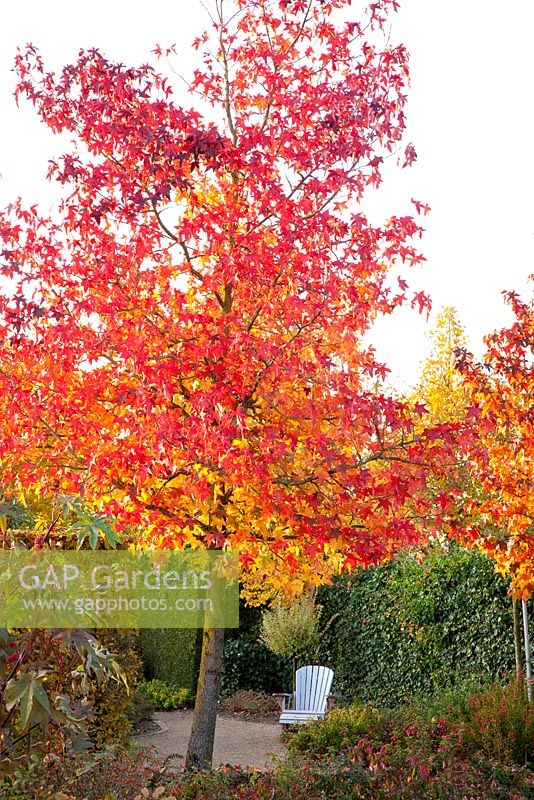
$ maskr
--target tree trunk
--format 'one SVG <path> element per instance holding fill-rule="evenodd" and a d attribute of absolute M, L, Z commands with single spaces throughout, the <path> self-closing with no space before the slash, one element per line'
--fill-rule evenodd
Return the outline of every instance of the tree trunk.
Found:
<path fill-rule="evenodd" d="M 521 623 L 519 606 L 516 598 L 512 598 L 513 618 L 514 643 L 515 657 L 515 664 L 517 679 L 521 682 L 523 681 L 524 673 L 524 666 L 522 653 L 521 634 Z"/>
<path fill-rule="evenodd" d="M 217 629 L 205 628 L 203 633 L 202 652 L 192 727 L 185 763 L 186 768 L 203 769 L 211 767 L 212 762 L 217 708 L 219 696 L 223 654 L 224 636 L 224 629 Z"/>
<path fill-rule="evenodd" d="M 528 618 L 528 614 L 527 601 L 523 599 L 522 602 L 523 626 L 524 630 L 524 641 L 525 663 L 525 672 L 527 691 L 527 698 L 530 703 L 532 700 L 532 676 L 530 646 L 530 642 Z"/>

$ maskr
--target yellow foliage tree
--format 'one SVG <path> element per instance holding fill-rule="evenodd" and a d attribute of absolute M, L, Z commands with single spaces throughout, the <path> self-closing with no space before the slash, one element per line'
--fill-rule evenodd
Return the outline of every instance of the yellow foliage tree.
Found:
<path fill-rule="evenodd" d="M 458 422 L 463 419 L 468 405 L 468 394 L 463 381 L 463 377 L 456 367 L 456 351 L 466 348 L 466 335 L 455 308 L 447 305 L 439 314 L 434 328 L 428 333 L 432 344 L 430 356 L 423 366 L 420 379 L 413 393 L 413 400 L 424 404 L 428 410 L 429 418 L 425 419 L 425 423 L 437 424 Z"/>

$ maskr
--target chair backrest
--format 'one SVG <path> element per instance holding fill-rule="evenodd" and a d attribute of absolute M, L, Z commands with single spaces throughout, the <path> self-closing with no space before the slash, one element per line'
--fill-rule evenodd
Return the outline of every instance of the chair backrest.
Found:
<path fill-rule="evenodd" d="M 327 697 L 330 691 L 334 674 L 331 669 L 323 666 L 314 665 L 299 668 L 296 672 L 296 686 L 295 709 L 303 711 L 311 711 L 324 714 L 326 710 Z"/>

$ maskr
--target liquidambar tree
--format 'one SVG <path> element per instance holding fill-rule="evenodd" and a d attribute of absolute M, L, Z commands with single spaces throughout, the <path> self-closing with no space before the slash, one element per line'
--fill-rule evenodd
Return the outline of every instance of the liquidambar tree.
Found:
<path fill-rule="evenodd" d="M 482 362 L 477 362 L 465 351 L 459 354 L 459 363 L 471 404 L 469 414 L 476 423 L 467 453 L 471 473 L 481 489 L 464 504 L 464 528 L 470 514 L 474 520 L 470 544 L 474 544 L 494 558 L 500 571 L 511 576 L 513 595 L 528 599 L 534 592 L 534 410 L 532 398 L 534 383 L 534 301 L 521 299 L 515 292 L 506 292 L 505 297 L 513 311 L 515 319 L 512 324 L 485 337 L 486 350 Z"/>
<path fill-rule="evenodd" d="M 17 55 L 18 96 L 29 99 L 46 125 L 75 139 L 74 150 L 50 165 L 49 176 L 64 186 L 62 203 L 49 218 L 17 201 L 1 216 L 1 445 L 3 485 L 78 496 L 147 543 L 163 548 L 189 545 L 239 550 L 243 569 L 276 588 L 298 593 L 306 582 L 326 581 L 331 571 L 380 561 L 432 530 L 433 507 L 421 490 L 429 463 L 447 454 L 449 433 L 444 427 L 414 436 L 409 408 L 375 388 L 384 368 L 362 340 L 377 314 L 387 314 L 404 301 L 425 306 L 427 300 L 400 278 L 398 292 L 391 288 L 390 267 L 401 270 L 421 260 L 411 240 L 421 229 L 410 216 L 392 217 L 380 226 L 371 224 L 360 207 L 366 190 L 380 184 L 382 159 L 391 155 L 406 166 L 416 157 L 412 146 L 401 147 L 408 68 L 405 48 L 386 43 L 379 34 L 392 1 L 375 1 L 359 22 L 346 22 L 348 0 L 240 1 L 224 10 L 221 0 L 213 6 L 213 27 L 195 45 L 207 53 L 191 84 L 192 93 L 213 106 L 211 125 L 198 111 L 175 106 L 169 83 L 149 66 L 130 68 L 109 62 L 99 51 L 84 52 L 58 75 L 49 73 L 33 46 Z M 222 642 L 221 632 L 206 631 L 188 765 L 206 765 L 211 759 Z"/>

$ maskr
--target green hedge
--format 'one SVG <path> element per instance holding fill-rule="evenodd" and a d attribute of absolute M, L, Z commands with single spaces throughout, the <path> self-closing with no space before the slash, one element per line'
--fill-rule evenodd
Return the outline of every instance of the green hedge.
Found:
<path fill-rule="evenodd" d="M 325 587 L 318 593 L 325 620 L 339 613 L 323 639 L 322 659 L 335 669 L 335 688 L 348 698 L 371 702 L 383 707 L 393 707 L 420 692 L 428 692 L 467 681 L 492 680 L 514 670 L 514 655 L 511 601 L 507 594 L 508 582 L 495 572 L 493 562 L 481 554 L 465 550 L 452 543 L 447 550 L 436 544 L 422 563 L 407 555 L 382 566 L 359 571 L 336 581 L 332 587 Z"/>
<path fill-rule="evenodd" d="M 290 661 L 273 655 L 258 639 L 261 623 L 261 609 L 247 607 L 240 601 L 240 628 L 226 630 L 221 692 L 225 696 L 229 696 L 242 689 L 270 692 L 291 691 L 292 669 Z M 172 629 L 141 629 L 139 633 L 138 643 L 143 659 L 146 680 L 159 679 L 170 685 L 186 688 L 195 693 L 201 654 L 202 630 Z"/>
<path fill-rule="evenodd" d="M 158 679 L 172 686 L 178 686 L 195 693 L 200 662 L 202 630 L 194 629 L 140 629 L 138 641 L 143 660 L 146 680 Z"/>
<path fill-rule="evenodd" d="M 230 696 L 242 689 L 267 692 L 268 693 L 291 691 L 292 683 L 292 664 L 290 659 L 280 657 L 270 652 L 261 642 L 250 640 L 246 638 L 232 638 L 225 643 L 221 690 L 222 696 Z"/>
<path fill-rule="evenodd" d="M 262 691 L 268 693 L 291 691 L 292 679 L 292 665 L 289 659 L 279 657 L 269 651 L 259 640 L 263 608 L 247 606 L 241 598 L 239 613 L 240 625 L 238 629 L 230 629 L 226 631 L 221 688 L 221 695 L 228 697 L 242 690 Z"/>

